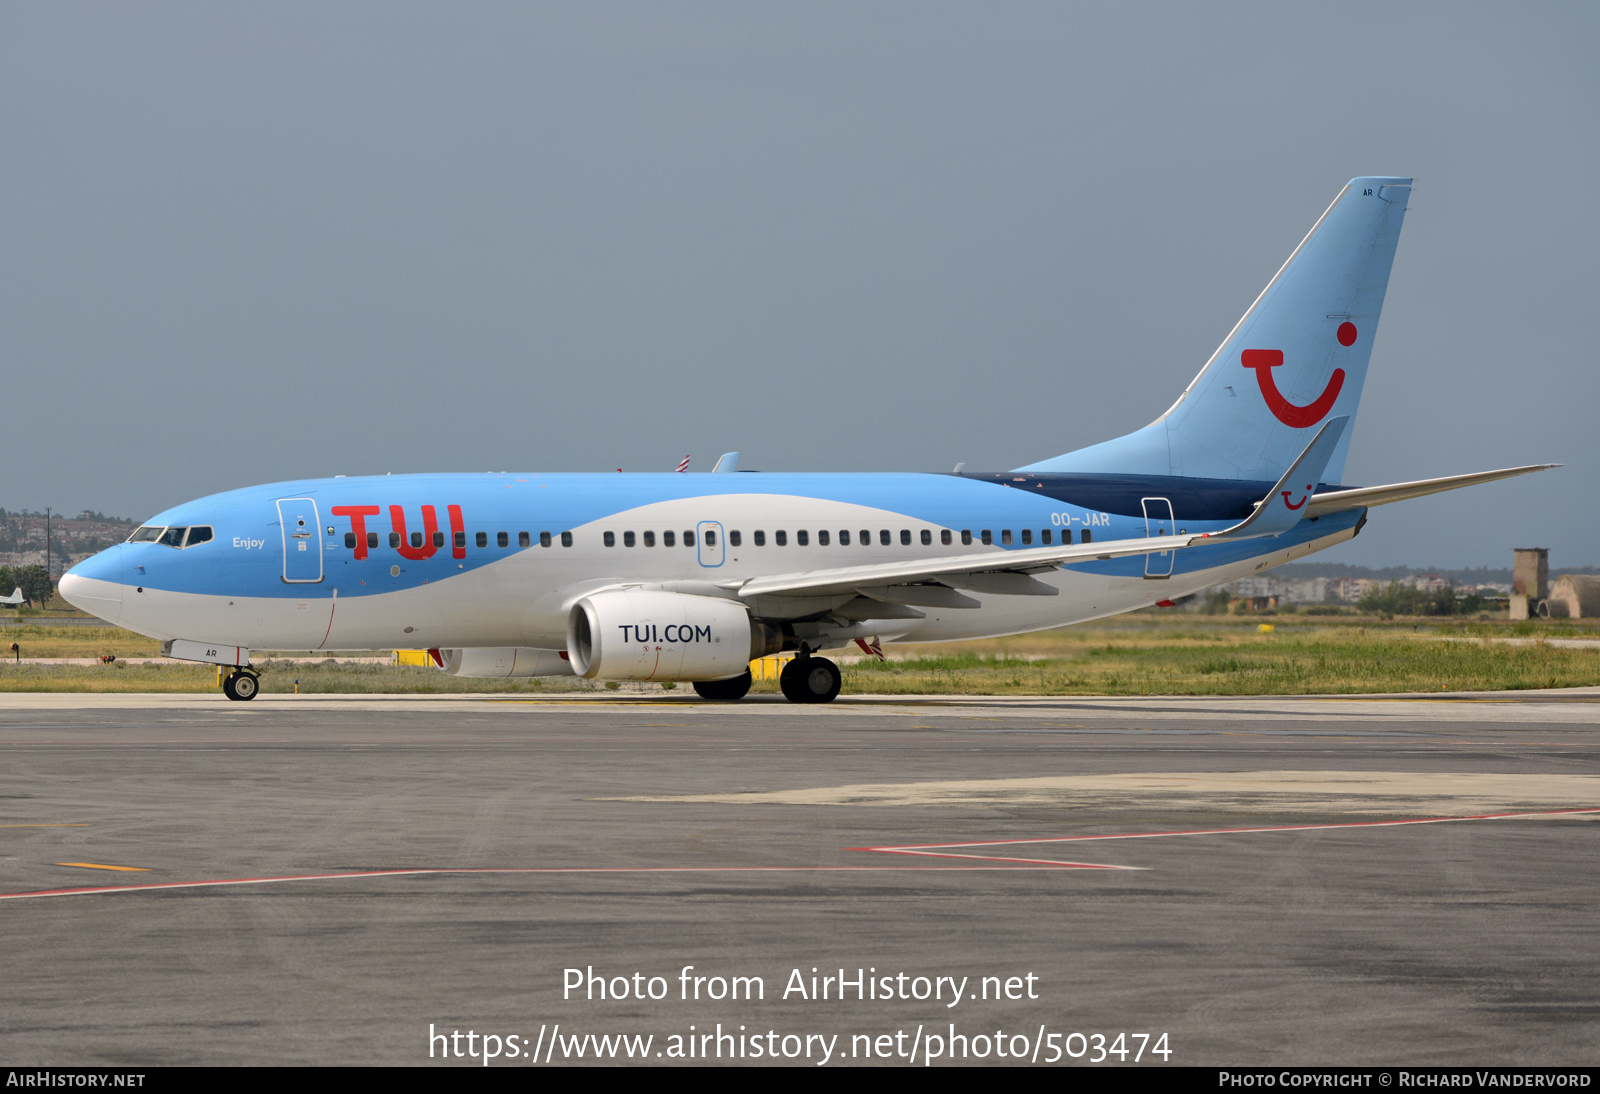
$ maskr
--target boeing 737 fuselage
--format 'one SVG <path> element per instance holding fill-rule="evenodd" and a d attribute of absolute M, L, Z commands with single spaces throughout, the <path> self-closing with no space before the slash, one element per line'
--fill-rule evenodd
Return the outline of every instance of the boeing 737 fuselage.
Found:
<path fill-rule="evenodd" d="M 250 651 L 427 648 L 443 670 L 470 677 L 577 674 L 594 680 L 689 680 L 707 698 L 738 699 L 750 688 L 749 661 L 784 649 L 797 652 L 780 681 L 792 701 L 829 701 L 839 693 L 839 669 L 819 652 L 857 640 L 950 641 L 1055 627 L 1166 602 L 1345 541 L 1358 533 L 1371 506 L 1539 469 L 1540 465 L 1356 490 L 1339 485 L 1411 180 L 1361 177 L 1347 185 L 1172 408 L 1144 430 L 1011 472 L 980 474 L 436 474 L 301 480 L 217 494 L 161 512 L 123 543 L 78 564 L 60 582 L 61 595 L 83 610 L 156 638 L 173 657 L 234 666 L 223 688 L 232 699 L 256 694 Z"/>

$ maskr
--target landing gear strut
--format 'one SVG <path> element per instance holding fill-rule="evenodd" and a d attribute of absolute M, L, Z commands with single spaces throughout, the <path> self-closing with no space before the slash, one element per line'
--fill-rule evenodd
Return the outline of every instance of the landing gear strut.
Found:
<path fill-rule="evenodd" d="M 749 691 L 752 685 L 752 673 L 747 670 L 740 676 L 729 679 L 710 681 L 697 681 L 693 683 L 694 690 L 703 698 L 715 701 L 736 701 L 743 698 Z"/>
<path fill-rule="evenodd" d="M 253 699 L 259 691 L 259 680 L 257 674 L 244 670 L 238 670 L 228 674 L 224 679 L 222 687 L 224 693 L 229 700 L 244 701 Z"/>
<path fill-rule="evenodd" d="M 793 658 L 784 668 L 779 677 L 780 689 L 786 698 L 795 703 L 824 703 L 832 701 L 839 694 L 842 683 L 842 676 L 837 666 L 829 659 L 811 656 Z"/>

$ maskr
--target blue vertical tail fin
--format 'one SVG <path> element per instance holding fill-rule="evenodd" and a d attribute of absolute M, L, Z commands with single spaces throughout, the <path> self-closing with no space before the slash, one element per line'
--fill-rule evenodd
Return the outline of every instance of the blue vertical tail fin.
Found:
<path fill-rule="evenodd" d="M 1319 425 L 1337 415 L 1355 419 L 1412 180 L 1393 176 L 1351 179 L 1172 407 L 1153 423 L 1130 434 L 1018 469 L 1022 471 L 1143 474 L 1276 481 L 1303 450 Z M 1325 482 L 1341 478 L 1353 429 L 1346 429 L 1325 471 Z"/>

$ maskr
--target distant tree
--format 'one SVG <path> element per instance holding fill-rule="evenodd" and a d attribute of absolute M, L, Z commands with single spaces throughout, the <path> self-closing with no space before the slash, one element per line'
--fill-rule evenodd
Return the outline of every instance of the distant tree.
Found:
<path fill-rule="evenodd" d="M 54 597 L 54 587 L 49 574 L 44 566 L 36 564 L 17 568 L 13 572 L 13 581 L 22 588 L 25 597 L 34 607 L 42 607 Z"/>
<path fill-rule="evenodd" d="M 1401 585 L 1392 580 L 1387 587 L 1381 590 L 1375 587 L 1367 591 L 1359 601 L 1360 608 L 1367 613 L 1412 616 L 1446 616 L 1478 610 L 1480 603 L 1476 598 L 1467 598 L 1473 604 L 1469 608 L 1466 602 L 1458 602 L 1454 590 L 1448 586 L 1431 591 Z"/>
<path fill-rule="evenodd" d="M 1226 614 L 1231 600 L 1231 594 L 1225 589 L 1218 588 L 1208 591 L 1203 596 L 1201 610 L 1207 615 Z"/>

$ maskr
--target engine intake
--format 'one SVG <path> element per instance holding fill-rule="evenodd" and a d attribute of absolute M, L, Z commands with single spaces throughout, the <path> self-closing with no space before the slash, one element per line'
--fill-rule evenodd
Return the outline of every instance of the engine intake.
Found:
<path fill-rule="evenodd" d="M 579 600 L 572 608 L 568 622 L 568 653 L 574 671 L 584 678 L 614 680 L 715 680 L 735 677 L 746 671 L 750 660 L 781 650 L 783 639 L 779 629 L 753 619 L 742 604 L 721 598 L 641 589 L 624 589 L 598 593 Z"/>

